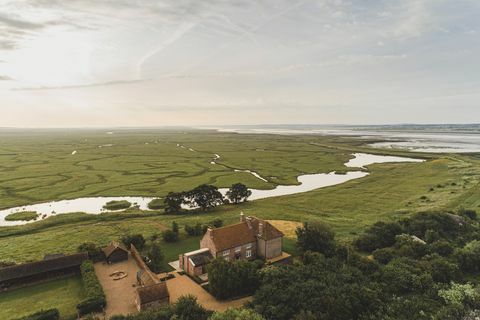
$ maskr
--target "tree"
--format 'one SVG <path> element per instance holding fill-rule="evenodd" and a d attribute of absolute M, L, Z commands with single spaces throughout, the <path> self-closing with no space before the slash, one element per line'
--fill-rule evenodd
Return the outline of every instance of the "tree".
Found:
<path fill-rule="evenodd" d="M 162 251 L 160 246 L 155 242 L 153 242 L 151 247 L 148 253 L 149 262 L 148 263 L 149 268 L 154 272 L 157 273 L 161 272 L 162 267 L 164 259 L 164 255 Z"/>
<path fill-rule="evenodd" d="M 132 244 L 139 250 L 143 249 L 145 244 L 145 240 L 142 234 L 132 234 L 134 235 L 129 235 L 125 236 L 122 238 L 122 242 L 129 248 L 131 245 Z"/>
<path fill-rule="evenodd" d="M 165 197 L 164 201 L 165 207 L 165 212 L 171 214 L 176 214 L 180 212 L 182 204 L 185 202 L 185 194 L 182 192 L 178 193 L 174 192 L 171 192 Z"/>
<path fill-rule="evenodd" d="M 179 239 L 179 235 L 173 231 L 171 230 L 166 230 L 162 232 L 162 237 L 165 242 L 170 242 L 168 243 L 177 242 Z"/>
<path fill-rule="evenodd" d="M 259 263 L 241 260 L 231 262 L 221 258 L 216 258 L 208 265 L 209 285 L 209 290 L 214 296 L 220 299 L 230 298 L 254 292 L 258 286 L 259 280 L 259 275 L 258 271 L 261 265 Z"/>
<path fill-rule="evenodd" d="M 179 229 L 178 222 L 177 224 L 174 220 L 172 223 L 172 231 L 178 234 L 179 233 Z"/>
<path fill-rule="evenodd" d="M 237 204 L 241 202 L 247 201 L 248 197 L 250 197 L 252 193 L 247 187 L 247 186 L 241 183 L 237 183 L 232 185 L 228 191 L 227 190 L 226 196 L 230 201 L 231 202 Z"/>
<path fill-rule="evenodd" d="M 180 297 L 177 301 L 173 306 L 174 312 L 178 320 L 207 320 L 210 314 L 205 308 L 198 304 L 196 296 L 188 295 Z"/>
<path fill-rule="evenodd" d="M 198 207 L 205 211 L 223 203 L 223 197 L 216 186 L 203 184 L 199 186 L 188 192 L 186 197 L 187 201 L 191 207 Z"/>
<path fill-rule="evenodd" d="M 251 309 L 243 308 L 230 308 L 223 312 L 216 312 L 208 319 L 211 320 L 265 320 L 265 318 Z"/>
<path fill-rule="evenodd" d="M 403 229 L 401 225 L 397 222 L 387 223 L 381 222 L 377 222 L 372 226 L 365 231 L 363 235 L 358 238 L 354 243 L 357 248 L 362 251 L 372 252 L 373 250 L 389 247 L 395 244 L 396 240 L 396 236 L 403 233 Z"/>
<path fill-rule="evenodd" d="M 105 259 L 105 255 L 102 249 L 92 242 L 84 242 L 78 247 L 77 251 L 80 252 L 86 252 L 88 255 L 89 259 L 90 259 L 96 262 L 100 261 L 104 259 Z"/>
<path fill-rule="evenodd" d="M 303 226 L 296 229 L 297 239 L 297 244 L 300 249 L 304 252 L 308 251 L 312 251 L 319 252 L 328 256 L 332 256 L 335 252 L 335 241 L 334 239 L 335 235 L 329 226 L 325 224 L 318 221 L 311 222 L 305 222 Z"/>
<path fill-rule="evenodd" d="M 457 250 L 456 255 L 459 262 L 462 270 L 466 272 L 480 272 L 480 240 L 473 240 L 465 245 L 462 249 Z"/>

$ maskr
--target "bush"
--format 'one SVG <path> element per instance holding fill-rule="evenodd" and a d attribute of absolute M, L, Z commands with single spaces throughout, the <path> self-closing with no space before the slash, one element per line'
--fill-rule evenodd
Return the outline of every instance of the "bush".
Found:
<path fill-rule="evenodd" d="M 190 236 L 198 236 L 203 235 L 203 228 L 201 224 L 199 223 L 198 223 L 193 227 L 192 227 L 189 225 L 185 225 L 185 232 Z"/>
<path fill-rule="evenodd" d="M 131 244 L 132 244 L 139 250 L 143 249 L 145 244 L 145 240 L 142 234 L 136 234 L 132 235 L 128 235 L 122 238 L 122 242 L 128 247 L 126 248 L 130 248 Z"/>
<path fill-rule="evenodd" d="M 257 289 L 260 280 L 258 272 L 262 265 L 260 263 L 241 260 L 231 262 L 227 261 L 222 258 L 217 258 L 208 265 L 209 285 L 210 292 L 216 297 L 220 299 L 225 299 L 252 293 Z"/>
<path fill-rule="evenodd" d="M 309 251 L 319 252 L 327 256 L 331 256 L 335 254 L 335 235 L 329 226 L 325 224 L 318 221 L 312 222 L 305 222 L 302 228 L 298 227 L 296 231 L 297 237 L 297 244 L 300 249 L 304 252 Z"/>
<path fill-rule="evenodd" d="M 86 252 L 88 255 L 89 259 L 90 259 L 95 262 L 103 261 L 105 259 L 105 255 L 103 251 L 100 247 L 97 247 L 95 243 L 91 242 L 85 242 L 79 246 L 77 250 L 79 252 Z"/>
<path fill-rule="evenodd" d="M 396 236 L 403 233 L 403 229 L 400 224 L 395 222 L 391 223 L 377 222 L 373 226 L 366 230 L 364 234 L 355 240 L 354 244 L 359 250 L 367 252 L 371 252 L 378 249 L 389 247 L 395 244 L 396 240 Z"/>
<path fill-rule="evenodd" d="M 43 310 L 30 315 L 22 318 L 19 320 L 59 320 L 60 318 L 59 312 L 58 309 L 49 309 L 47 310 Z"/>
<path fill-rule="evenodd" d="M 170 242 L 168 243 L 176 242 L 180 239 L 179 238 L 178 234 L 171 230 L 166 230 L 162 232 L 162 237 L 165 242 Z"/>
<path fill-rule="evenodd" d="M 102 287 L 95 273 L 93 262 L 91 260 L 87 260 L 82 263 L 81 268 L 81 272 L 83 284 L 86 296 L 86 299 L 81 302 L 77 305 L 77 309 L 80 316 L 95 312 L 102 312 L 106 304 L 106 298 Z"/>

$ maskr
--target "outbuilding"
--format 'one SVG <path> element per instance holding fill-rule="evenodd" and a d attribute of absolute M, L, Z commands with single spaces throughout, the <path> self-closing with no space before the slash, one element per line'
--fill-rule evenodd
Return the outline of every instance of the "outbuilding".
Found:
<path fill-rule="evenodd" d="M 147 309 L 157 307 L 165 304 L 169 304 L 169 294 L 166 282 L 162 282 L 151 285 L 136 288 L 136 304 L 138 311 L 146 310 Z"/>
<path fill-rule="evenodd" d="M 107 262 L 110 263 L 115 263 L 123 261 L 128 260 L 128 254 L 129 254 L 128 250 L 119 243 L 115 241 L 112 241 L 107 247 L 103 248 Z"/>

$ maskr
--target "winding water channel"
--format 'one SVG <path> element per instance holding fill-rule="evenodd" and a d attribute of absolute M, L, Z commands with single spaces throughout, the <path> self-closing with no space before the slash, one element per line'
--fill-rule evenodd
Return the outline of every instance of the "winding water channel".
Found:
<path fill-rule="evenodd" d="M 76 212 L 84 212 L 90 214 L 98 214 L 109 211 L 102 208 L 108 201 L 126 200 L 137 206 L 142 210 L 148 210 L 148 203 L 155 198 L 149 197 L 86 197 L 68 200 L 55 201 L 6 209 L 0 211 L 0 226 L 7 226 L 20 225 L 28 223 L 35 222 L 35 220 L 27 221 L 6 221 L 5 217 L 10 214 L 18 212 L 29 211 L 35 211 L 40 215 L 36 221 L 55 215 Z M 300 193 L 336 185 L 355 179 L 363 178 L 369 174 L 367 171 L 350 171 L 344 174 L 338 174 L 334 172 L 302 175 L 298 176 L 299 185 L 279 185 L 274 188 L 269 190 L 251 189 L 252 194 L 249 200 L 255 200 Z M 355 153 L 353 158 L 344 165 L 350 168 L 364 168 L 369 165 L 377 163 L 408 162 L 422 162 L 426 160 L 402 157 L 384 156 L 361 153 Z M 268 180 L 256 173 L 246 170 L 262 181 Z M 228 189 L 222 187 L 220 190 L 224 196 Z M 221 157 L 215 154 L 215 157 L 214 161 Z"/>

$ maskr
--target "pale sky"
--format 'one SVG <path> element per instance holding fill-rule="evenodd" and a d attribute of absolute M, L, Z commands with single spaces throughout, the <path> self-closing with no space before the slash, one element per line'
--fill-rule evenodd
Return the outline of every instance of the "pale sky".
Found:
<path fill-rule="evenodd" d="M 372 124 L 395 123 L 465 123 L 480 122 L 480 0 L 468 0 L 208 0 L 0 0 L 0 127 L 135 126 L 250 124 Z"/>

